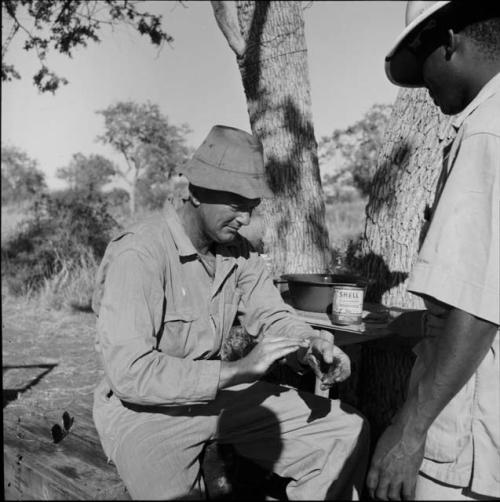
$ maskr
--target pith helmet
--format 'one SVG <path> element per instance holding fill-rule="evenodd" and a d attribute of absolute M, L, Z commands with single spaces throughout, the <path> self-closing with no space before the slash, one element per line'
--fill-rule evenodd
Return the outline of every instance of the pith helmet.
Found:
<path fill-rule="evenodd" d="M 274 196 L 268 185 L 264 168 L 263 149 L 259 140 L 252 135 L 242 130 L 222 125 L 215 125 L 211 130 L 206 138 L 190 160 L 177 171 L 184 175 L 192 184 L 209 189 L 226 191 L 235 193 L 250 199 Z"/>
<path fill-rule="evenodd" d="M 421 31 L 433 24 L 432 20 L 444 7 L 450 3 L 450 1 L 429 1 L 417 0 L 407 2 L 406 15 L 406 27 L 396 40 L 391 50 L 385 58 L 385 68 L 386 74 L 390 81 L 397 85 L 405 87 L 423 87 L 423 82 L 421 72 L 421 64 L 417 59 L 409 44 L 412 39 Z"/>

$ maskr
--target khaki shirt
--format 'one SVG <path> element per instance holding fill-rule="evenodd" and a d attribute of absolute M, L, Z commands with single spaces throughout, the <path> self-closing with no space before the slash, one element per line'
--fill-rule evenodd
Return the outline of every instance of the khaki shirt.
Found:
<path fill-rule="evenodd" d="M 217 245 L 214 278 L 208 274 L 196 250 L 186 234 L 174 209 L 170 205 L 164 214 L 152 217 L 129 228 L 109 244 L 98 271 L 92 309 L 98 314 L 96 348 L 102 360 L 105 377 L 99 388 L 101 396 L 113 394 L 112 402 L 95 400 L 94 415 L 99 417 L 96 423 L 106 450 L 106 435 L 116 436 L 130 425 L 121 401 L 144 406 L 171 406 L 201 404 L 214 399 L 218 391 L 220 367 L 219 352 L 237 316 L 250 335 L 256 337 L 261 334 L 282 335 L 302 334 L 309 336 L 313 334 L 312 328 L 297 319 L 292 308 L 284 303 L 268 272 L 264 262 L 243 237 L 238 237 L 232 245 Z"/>
<path fill-rule="evenodd" d="M 453 120 L 453 125 L 458 131 L 445 162 L 445 169 L 431 221 L 416 263 L 411 273 L 408 288 L 413 292 L 430 296 L 440 301 L 498 325 L 500 304 L 499 290 L 500 190 L 500 73 L 486 84 L 473 101 Z M 428 432 L 425 455 L 421 470 L 431 477 L 456 486 L 469 486 L 473 492 L 500 498 L 500 396 L 499 337 L 498 332 L 494 342 L 475 374 L 438 416 Z M 418 385 L 419 376 L 423 373 L 434 352 L 432 339 L 425 339 L 414 349 L 418 356 L 409 385 Z"/>

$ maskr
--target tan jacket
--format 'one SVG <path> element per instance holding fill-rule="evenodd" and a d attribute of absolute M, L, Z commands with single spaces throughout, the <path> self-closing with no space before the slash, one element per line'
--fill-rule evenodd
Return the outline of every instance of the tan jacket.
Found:
<path fill-rule="evenodd" d="M 219 355 L 222 344 L 237 316 L 250 335 L 269 334 L 313 333 L 310 327 L 295 318 L 293 309 L 284 303 L 269 274 L 263 261 L 244 238 L 240 237 L 231 245 L 217 246 L 215 276 L 212 281 L 206 272 L 174 209 L 170 206 L 163 215 L 152 217 L 135 225 L 117 237 L 109 244 L 98 271 L 93 307 L 98 316 L 96 348 L 102 359 L 105 377 L 100 387 L 101 395 L 114 395 L 115 408 L 123 407 L 121 401 L 144 406 L 170 406 L 199 404 L 212 400 L 218 392 L 220 365 Z M 121 413 L 118 409 L 111 412 L 107 402 L 106 417 L 100 416 L 100 420 L 110 431 L 119 425 Z"/>

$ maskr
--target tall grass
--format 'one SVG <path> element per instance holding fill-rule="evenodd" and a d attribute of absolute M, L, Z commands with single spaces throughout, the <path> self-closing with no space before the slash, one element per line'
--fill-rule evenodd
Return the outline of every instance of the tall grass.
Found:
<path fill-rule="evenodd" d="M 61 269 L 56 275 L 45 279 L 42 287 L 36 291 L 30 291 L 29 295 L 43 308 L 59 310 L 91 311 L 91 305 L 95 278 L 98 267 L 98 262 L 92 252 L 88 249 L 83 249 L 80 257 L 76 260 L 67 260 L 62 263 Z"/>

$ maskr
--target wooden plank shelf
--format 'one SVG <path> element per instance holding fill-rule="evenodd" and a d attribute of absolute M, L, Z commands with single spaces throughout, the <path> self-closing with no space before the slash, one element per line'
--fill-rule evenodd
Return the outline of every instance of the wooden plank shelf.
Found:
<path fill-rule="evenodd" d="M 74 423 L 65 437 L 56 444 L 52 437 L 51 428 L 38 417 L 23 416 L 22 420 L 11 413 L 4 414 L 4 492 L 6 500 L 129 500 L 130 498 L 113 465 L 107 462 L 93 424 L 89 421 L 91 410 L 86 411 L 82 408 L 75 417 Z M 82 412 L 89 415 L 85 421 L 81 420 Z"/>

